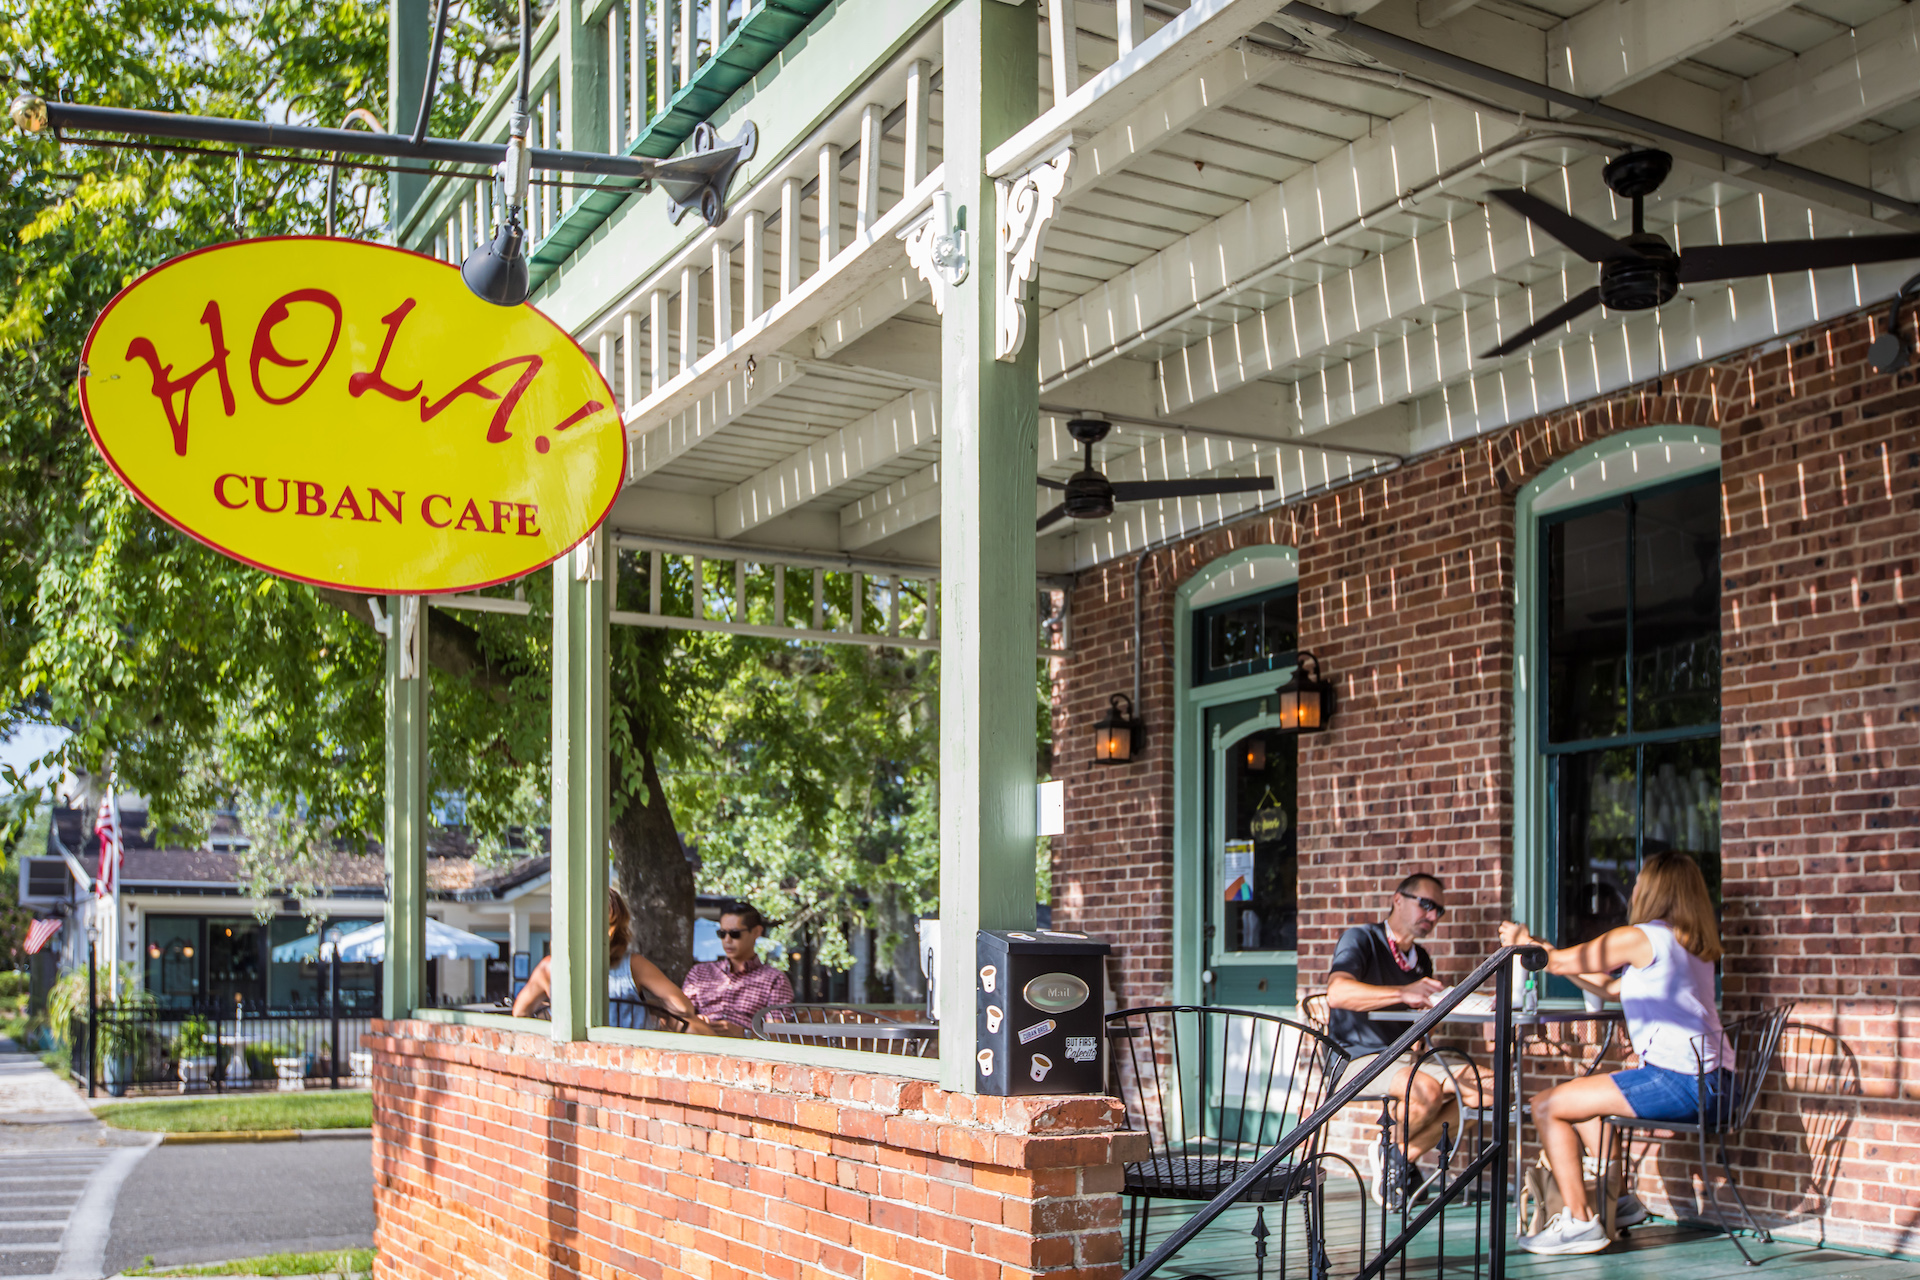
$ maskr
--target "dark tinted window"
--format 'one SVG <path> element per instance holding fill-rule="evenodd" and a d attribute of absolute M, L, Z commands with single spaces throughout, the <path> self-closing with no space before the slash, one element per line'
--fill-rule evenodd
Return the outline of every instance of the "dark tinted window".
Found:
<path fill-rule="evenodd" d="M 1196 684 L 1205 684 L 1269 670 L 1291 667 L 1297 646 L 1298 612 L 1297 586 L 1290 585 L 1270 593 L 1240 599 L 1197 613 L 1195 629 L 1197 657 Z"/>

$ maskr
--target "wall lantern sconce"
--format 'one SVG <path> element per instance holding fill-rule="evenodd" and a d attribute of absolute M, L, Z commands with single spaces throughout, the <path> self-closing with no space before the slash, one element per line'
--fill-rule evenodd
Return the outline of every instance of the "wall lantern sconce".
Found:
<path fill-rule="evenodd" d="M 1316 733 L 1326 730 L 1334 712 L 1335 696 L 1332 683 L 1322 678 L 1317 658 L 1309 652 L 1298 653 L 1294 675 L 1278 689 L 1278 731 L 1287 734 Z"/>
<path fill-rule="evenodd" d="M 1144 741 L 1144 727 L 1133 715 L 1133 703 L 1126 694 L 1116 694 L 1111 697 L 1108 713 L 1096 724 L 1095 762 L 1106 764 L 1123 764 L 1131 762 Z"/>
<path fill-rule="evenodd" d="M 1245 763 L 1247 771 L 1251 773 L 1264 773 L 1268 765 L 1267 745 L 1264 737 L 1256 734 L 1245 741 Z"/>

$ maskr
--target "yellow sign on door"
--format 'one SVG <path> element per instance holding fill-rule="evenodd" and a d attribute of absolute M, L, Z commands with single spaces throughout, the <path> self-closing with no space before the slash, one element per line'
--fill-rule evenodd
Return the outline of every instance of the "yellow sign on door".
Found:
<path fill-rule="evenodd" d="M 625 475 L 625 435 L 610 387 L 594 363 L 566 332 L 530 305 L 501 309 L 471 295 L 454 266 L 407 251 L 368 243 L 315 237 L 246 240 L 191 253 L 162 264 L 122 291 L 98 317 L 82 356 L 80 400 L 93 440 L 116 473 L 143 502 L 181 530 L 236 559 L 301 581 L 370 593 L 419 594 L 465 590 L 516 578 L 555 560 L 591 533 L 610 510 Z"/>

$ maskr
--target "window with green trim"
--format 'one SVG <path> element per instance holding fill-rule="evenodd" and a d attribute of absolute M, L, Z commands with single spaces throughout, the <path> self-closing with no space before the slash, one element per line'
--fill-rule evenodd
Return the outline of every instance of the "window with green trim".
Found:
<path fill-rule="evenodd" d="M 1540 517 L 1542 631 L 1538 662 L 1540 740 L 1547 759 L 1549 870 L 1556 916 L 1548 933 L 1565 947 L 1626 923 L 1633 885 L 1644 859 L 1664 850 L 1683 850 L 1698 860 L 1717 904 L 1720 892 L 1720 605 L 1718 476 L 1710 474 L 1607 498 Z"/>
<path fill-rule="evenodd" d="M 1258 595 L 1244 596 L 1194 613 L 1195 687 L 1268 671 L 1291 668 L 1294 664 L 1298 629 L 1298 587 L 1292 583 Z"/>

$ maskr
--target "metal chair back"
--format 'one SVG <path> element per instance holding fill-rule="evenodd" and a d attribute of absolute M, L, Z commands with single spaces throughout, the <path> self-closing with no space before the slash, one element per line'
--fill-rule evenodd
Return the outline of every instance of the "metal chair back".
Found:
<path fill-rule="evenodd" d="M 1770 1071 L 1793 1006 L 1790 1002 L 1771 1009 L 1739 1018 L 1725 1025 L 1725 1033 L 1731 1054 L 1735 1090 L 1713 1125 L 1714 1129 L 1730 1133 L 1739 1131 L 1746 1126 L 1759 1097 L 1766 1076 Z"/>
<path fill-rule="evenodd" d="M 1214 1007 L 1160 1006 L 1119 1011 L 1107 1016 L 1114 1092 L 1122 1099 L 1130 1129 L 1149 1135 L 1150 1159 L 1128 1168 L 1129 1193 L 1176 1199 L 1210 1199 L 1326 1100 L 1349 1059 L 1323 1032 L 1302 1023 L 1258 1011 Z M 1290 1170 L 1279 1170 L 1258 1198 L 1282 1199 L 1306 1185 L 1293 1172 L 1309 1168 L 1322 1140 L 1317 1135 Z"/>

